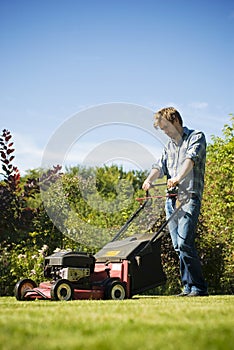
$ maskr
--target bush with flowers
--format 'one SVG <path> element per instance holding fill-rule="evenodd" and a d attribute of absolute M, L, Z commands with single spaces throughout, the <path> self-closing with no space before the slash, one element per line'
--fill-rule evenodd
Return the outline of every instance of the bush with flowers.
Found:
<path fill-rule="evenodd" d="M 43 268 L 44 258 L 49 247 L 45 245 L 39 250 L 35 247 L 30 251 L 27 246 L 23 247 L 20 245 L 15 245 L 13 248 L 9 249 L 11 247 L 4 247 L 1 252 L 0 263 L 0 274 L 1 278 L 0 291 L 0 295 L 11 295 L 13 291 L 14 287 L 18 280 L 28 277 L 32 279 L 37 283 L 42 280 L 43 274 Z"/>

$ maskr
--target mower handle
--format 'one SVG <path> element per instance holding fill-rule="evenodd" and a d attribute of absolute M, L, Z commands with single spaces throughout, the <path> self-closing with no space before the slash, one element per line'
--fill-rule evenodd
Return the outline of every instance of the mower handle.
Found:
<path fill-rule="evenodd" d="M 148 202 L 151 198 L 149 196 L 149 192 L 147 189 L 146 194 L 145 201 L 142 203 L 141 204 L 139 207 L 132 215 L 127 221 L 120 229 L 112 239 L 110 242 L 112 242 L 118 239 L 123 232 L 127 229 L 130 224 L 139 214 L 145 207 Z"/>

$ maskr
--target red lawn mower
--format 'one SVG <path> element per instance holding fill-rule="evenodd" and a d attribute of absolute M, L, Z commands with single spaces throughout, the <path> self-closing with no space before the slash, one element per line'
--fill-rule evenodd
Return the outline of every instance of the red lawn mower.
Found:
<path fill-rule="evenodd" d="M 95 299 L 107 299 L 120 300 L 131 297 L 142 292 L 163 284 L 166 282 L 166 277 L 162 267 L 161 258 L 161 238 L 163 234 L 163 230 L 171 219 L 180 209 L 184 202 L 182 201 L 170 218 L 163 224 L 151 238 L 146 239 L 144 234 L 139 234 L 123 239 L 119 239 L 123 232 L 126 231 L 130 224 L 146 206 L 150 198 L 147 193 L 146 197 L 137 210 L 115 235 L 113 239 L 94 255 L 86 253 L 73 251 L 63 251 L 57 252 L 45 258 L 44 269 L 44 277 L 49 281 L 41 282 L 38 287 L 33 280 L 29 279 L 20 280 L 15 287 L 15 296 L 17 300 L 33 300 L 37 299 L 50 300 L 60 300 Z"/>

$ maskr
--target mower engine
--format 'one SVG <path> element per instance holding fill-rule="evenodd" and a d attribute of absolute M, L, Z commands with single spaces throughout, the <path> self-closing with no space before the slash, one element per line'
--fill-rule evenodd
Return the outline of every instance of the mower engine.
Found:
<path fill-rule="evenodd" d="M 79 252 L 72 252 L 63 251 L 57 252 L 45 258 L 44 273 L 44 277 L 51 279 L 55 281 L 59 279 L 65 279 L 71 282 L 76 282 L 84 278 L 87 278 L 94 272 L 95 260 L 94 256 L 85 253 Z"/>
<path fill-rule="evenodd" d="M 90 275 L 90 269 L 88 268 L 73 268 L 67 267 L 57 271 L 55 271 L 54 278 L 52 279 L 56 280 L 58 276 L 58 278 L 67 279 L 68 281 L 75 282 L 83 278 L 91 276 Z"/>

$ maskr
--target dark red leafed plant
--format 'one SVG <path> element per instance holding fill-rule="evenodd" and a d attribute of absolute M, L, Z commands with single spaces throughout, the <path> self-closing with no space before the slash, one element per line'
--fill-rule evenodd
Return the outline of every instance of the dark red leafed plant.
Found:
<path fill-rule="evenodd" d="M 4 182 L 9 186 L 12 191 L 16 191 L 18 188 L 20 181 L 20 173 L 17 167 L 12 165 L 12 161 L 13 161 L 15 157 L 12 153 L 16 150 L 13 147 L 12 136 L 9 130 L 4 129 L 0 138 L 0 153 L 1 157 L 0 159 L 2 163 L 2 169 L 3 173 L 2 174 L 4 178 Z"/>
<path fill-rule="evenodd" d="M 35 207 L 31 208 L 29 204 L 32 199 L 40 192 L 40 187 L 45 190 L 52 183 L 56 181 L 62 175 L 60 174 L 61 166 L 57 165 L 51 169 L 47 170 L 42 174 L 40 179 L 33 177 L 25 177 L 21 179 L 19 169 L 13 165 L 14 159 L 14 144 L 12 140 L 12 136 L 9 130 L 4 129 L 0 137 L 0 160 L 2 171 L 1 170 L 0 187 L 0 247 L 2 243 L 16 243 L 27 239 L 29 232 L 36 230 L 35 223 L 36 217 L 44 211 L 43 205 L 39 205 L 36 209 Z"/>
<path fill-rule="evenodd" d="M 4 129 L 0 137 L 0 159 L 2 167 L 2 180 L 0 183 L 0 194 L 1 198 L 0 205 L 0 243 L 4 242 L 4 241 L 8 242 L 12 241 L 14 236 L 17 229 L 19 218 L 21 214 L 20 205 L 20 200 L 18 194 L 20 190 L 20 173 L 17 167 L 13 166 L 14 154 L 13 156 L 14 151 L 11 132 L 5 129 Z"/>

